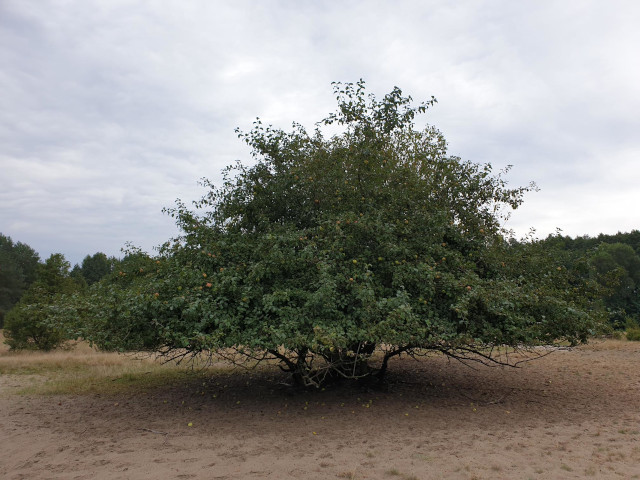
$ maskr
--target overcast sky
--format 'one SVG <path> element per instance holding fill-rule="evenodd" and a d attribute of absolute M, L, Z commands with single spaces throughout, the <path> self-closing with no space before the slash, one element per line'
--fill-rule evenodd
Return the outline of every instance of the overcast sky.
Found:
<path fill-rule="evenodd" d="M 366 80 L 368 90 L 381 97 L 396 85 L 419 102 L 435 96 L 439 102 L 421 121 L 437 126 L 449 141 L 449 153 L 480 163 L 489 162 L 498 170 L 511 164 L 510 186 L 536 181 L 541 191 L 529 195 L 507 225 L 523 236 L 532 226 L 542 238 L 559 227 L 570 236 L 640 229 L 640 4 L 637 0 L 489 1 L 280 1 L 0 0 L 0 232 L 32 246 L 43 257 L 61 251 L 73 264 L 98 251 L 117 256 L 128 240 L 148 251 L 178 233 L 170 218 L 160 212 L 178 197 L 188 202 L 203 195 L 198 178 L 220 179 L 220 170 L 237 159 L 250 161 L 250 151 L 235 135 L 234 128 L 249 129 L 255 117 L 287 130 L 295 120 L 310 128 L 336 108 L 330 82 Z"/>

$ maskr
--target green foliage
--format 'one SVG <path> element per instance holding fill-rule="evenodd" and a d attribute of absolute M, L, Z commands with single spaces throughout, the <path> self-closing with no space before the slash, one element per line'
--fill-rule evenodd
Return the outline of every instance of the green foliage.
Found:
<path fill-rule="evenodd" d="M 140 251 L 133 250 L 119 263 L 118 269 L 90 287 L 86 292 L 78 292 L 65 298 L 64 307 L 57 312 L 57 320 L 59 324 L 64 325 L 69 338 L 83 337 L 103 350 L 132 351 L 147 351 L 156 349 L 160 345 L 153 328 L 149 328 L 149 319 L 156 315 L 156 311 L 150 309 L 149 300 L 157 289 L 155 285 L 160 272 L 159 265 L 161 260 L 155 260 Z"/>
<path fill-rule="evenodd" d="M 626 334 L 626 339 L 630 341 L 640 341 L 640 325 L 635 319 L 627 318 L 625 326 Z"/>
<path fill-rule="evenodd" d="M 87 284 L 91 285 L 99 281 L 106 276 L 114 271 L 118 263 L 117 259 L 113 257 L 108 257 L 103 253 L 99 252 L 91 256 L 89 254 L 84 258 L 80 267 L 73 267 L 75 272 L 77 268 L 78 273 L 85 279 Z"/>
<path fill-rule="evenodd" d="M 23 294 L 25 287 L 24 276 L 16 261 L 12 257 L 9 252 L 0 249 L 0 328 L 2 328 L 5 314 L 14 306 Z"/>
<path fill-rule="evenodd" d="M 609 292 L 604 297 L 606 305 L 610 312 L 610 321 L 615 328 L 623 328 L 628 315 L 635 320 L 640 319 L 640 258 L 631 246 L 621 243 L 607 244 L 603 243 L 597 249 L 591 260 L 592 263 L 600 275 L 600 282 L 609 288 Z"/>
<path fill-rule="evenodd" d="M 55 320 L 56 314 L 65 304 L 65 296 L 77 290 L 77 285 L 69 274 L 70 265 L 61 254 L 53 254 L 37 270 L 37 279 L 28 289 L 17 304 L 6 316 L 4 330 L 5 342 L 13 349 L 33 349 L 50 350 L 59 346 L 67 339 L 63 328 Z"/>
<path fill-rule="evenodd" d="M 633 248 L 636 253 L 640 255 L 640 230 L 634 230 L 625 233 L 619 232 L 613 235 L 600 234 L 596 237 L 580 236 L 573 238 L 567 236 L 551 235 L 546 241 L 553 243 L 559 246 L 563 249 L 575 252 L 585 253 L 589 251 L 594 250 L 601 244 L 612 244 L 619 243 L 627 245 Z"/>
<path fill-rule="evenodd" d="M 632 341 L 640 341 L 640 328 L 636 327 L 637 328 L 632 328 L 627 330 L 626 332 L 626 336 L 627 340 Z"/>
<path fill-rule="evenodd" d="M 61 345 L 66 339 L 62 330 L 51 326 L 48 321 L 52 313 L 52 307 L 55 303 L 55 298 L 49 295 L 45 289 L 35 282 L 25 294 L 21 300 L 6 316 L 4 333 L 6 338 L 5 342 L 13 350 L 28 349 L 39 349 L 48 351 Z"/>
<path fill-rule="evenodd" d="M 540 242 L 510 242 L 500 225 L 510 210 L 519 207 L 525 193 L 535 187 L 508 188 L 502 174 L 494 174 L 491 165 L 478 165 L 447 154 L 445 139 L 436 128 L 415 129 L 414 118 L 435 103 L 435 99 L 416 107 L 396 88 L 381 100 L 366 94 L 363 82 L 334 85 L 339 110 L 322 121 L 312 134 L 296 123 L 291 133 L 265 126 L 257 119 L 251 132 L 238 134 L 253 150 L 254 165 L 228 167 L 221 187 L 203 181 L 210 190 L 191 210 L 180 202 L 170 211 L 184 235 L 165 244 L 156 260 L 139 254 L 112 277 L 90 289 L 91 300 L 76 309 L 89 311 L 86 337 L 107 348 L 160 350 L 180 354 L 234 349 L 252 358 L 277 358 L 301 385 L 318 385 L 333 377 L 383 376 L 389 359 L 395 355 L 435 350 L 458 357 L 476 353 L 486 360 L 492 346 L 509 345 L 517 348 L 557 342 L 582 343 L 598 326 L 598 302 L 591 294 L 591 286 L 571 275 L 556 255 L 546 252 Z M 375 370 L 367 363 L 376 349 L 383 349 L 382 363 Z M 342 131 L 326 139 L 321 128 L 335 123 Z"/>
<path fill-rule="evenodd" d="M 594 238 L 586 237 L 578 237 L 574 239 L 558 235 L 547 238 L 544 243 L 555 249 L 563 251 L 568 260 L 567 267 L 572 271 L 574 260 L 582 262 L 581 270 L 574 273 L 587 280 L 597 279 L 602 288 L 600 295 L 607 309 L 610 325 L 619 331 L 623 329 L 628 317 L 640 322 L 640 231 L 636 230 L 628 233 L 618 233 L 614 235 L 607 235 L 601 234 Z M 585 269 L 584 260 L 588 260 L 589 267 Z"/>
<path fill-rule="evenodd" d="M 15 244 L 11 238 L 0 234 L 0 328 L 2 328 L 5 314 L 16 304 L 24 292 L 35 279 L 35 273 L 39 263 L 39 256 L 32 248 L 25 244 L 19 242 Z"/>

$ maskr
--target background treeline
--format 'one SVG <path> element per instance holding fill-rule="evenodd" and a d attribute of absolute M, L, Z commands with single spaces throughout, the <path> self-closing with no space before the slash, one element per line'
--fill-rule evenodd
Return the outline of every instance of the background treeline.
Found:
<path fill-rule="evenodd" d="M 40 264 L 40 259 L 38 253 L 26 244 L 18 242 L 14 243 L 11 238 L 0 234 L 0 328 L 2 328 L 5 314 L 19 301 L 23 294 L 36 279 L 37 274 L 37 270 Z"/>
<path fill-rule="evenodd" d="M 640 318 L 640 230 L 634 230 L 628 233 L 618 233 L 614 235 L 601 234 L 596 237 L 583 236 L 574 238 L 558 235 L 550 236 L 543 241 L 550 250 L 555 249 L 565 252 L 569 263 L 567 267 L 582 275 L 596 275 L 597 280 L 603 288 L 602 293 L 602 300 L 608 312 L 610 322 L 613 329 L 637 328 Z M 577 265 L 586 259 L 594 271 L 584 271 L 580 272 Z"/>
<path fill-rule="evenodd" d="M 119 259 L 99 252 L 85 257 L 82 262 L 72 267 L 62 254 L 57 253 L 42 261 L 33 248 L 21 242 L 14 243 L 10 237 L 0 234 L 0 327 L 5 329 L 6 341 L 12 349 L 34 348 L 47 350 L 58 347 L 66 341 L 74 338 L 77 325 L 59 325 L 56 319 L 65 318 L 64 308 L 80 296 L 87 297 L 98 294 L 101 288 L 108 288 L 121 273 L 134 265 L 141 270 L 154 263 L 154 259 L 141 252 L 136 252 Z M 640 339 L 640 229 L 613 235 L 600 234 L 596 237 L 582 236 L 574 238 L 557 234 L 534 242 L 558 263 L 563 265 L 579 281 L 589 280 L 599 285 L 598 294 L 608 317 L 612 331 L 626 330 L 628 339 Z M 519 242 L 511 241 L 516 247 Z"/>
<path fill-rule="evenodd" d="M 11 238 L 0 233 L 0 328 L 3 328 L 6 315 L 19 304 L 48 303 L 57 295 L 86 291 L 87 287 L 94 284 L 115 270 L 120 260 L 100 252 L 85 257 L 81 263 L 72 267 L 62 254 L 57 253 L 42 261 L 38 253 L 26 243 L 14 242 Z"/>

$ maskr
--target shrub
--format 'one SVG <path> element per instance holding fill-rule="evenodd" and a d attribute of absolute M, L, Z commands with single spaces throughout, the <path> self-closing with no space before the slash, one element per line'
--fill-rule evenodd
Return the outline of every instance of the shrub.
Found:
<path fill-rule="evenodd" d="M 58 312 L 65 308 L 66 296 L 77 290 L 78 286 L 69 275 L 69 264 L 61 254 L 53 254 L 44 264 L 39 266 L 37 273 L 37 279 L 24 294 L 18 303 L 6 314 L 4 326 L 5 343 L 9 345 L 11 349 L 32 349 L 51 350 L 61 345 L 67 338 L 62 327 L 57 320 Z"/>
<path fill-rule="evenodd" d="M 632 341 L 640 341 L 640 328 L 635 327 L 637 328 L 632 328 L 627 330 L 626 332 L 626 336 L 627 340 Z"/>
<path fill-rule="evenodd" d="M 16 306 L 6 314 L 4 329 L 5 343 L 13 350 L 27 349 L 52 350 L 64 343 L 66 339 L 61 328 L 50 325 L 51 310 L 54 306 L 43 288 L 37 286 L 30 289 Z"/>

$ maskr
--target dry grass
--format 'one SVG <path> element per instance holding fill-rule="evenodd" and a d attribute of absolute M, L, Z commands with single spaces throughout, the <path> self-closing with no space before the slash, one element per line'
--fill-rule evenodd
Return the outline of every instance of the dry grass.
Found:
<path fill-rule="evenodd" d="M 92 348 L 86 342 L 80 342 L 67 349 L 49 352 L 29 351 L 11 352 L 3 342 L 4 338 L 0 332 L 0 374 L 24 379 L 23 385 L 15 394 L 116 394 L 129 390 L 133 392 L 178 382 L 190 375 L 197 375 L 203 373 L 186 366 L 173 363 L 162 363 L 151 355 L 120 354 L 112 352 L 101 352 Z"/>

